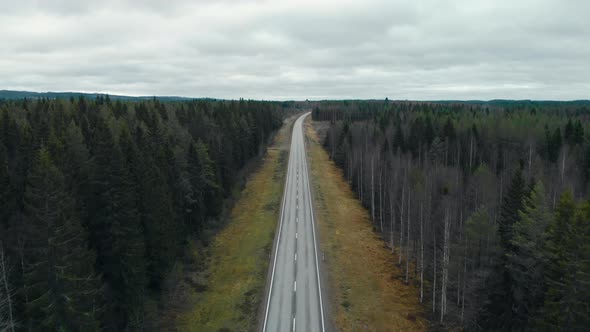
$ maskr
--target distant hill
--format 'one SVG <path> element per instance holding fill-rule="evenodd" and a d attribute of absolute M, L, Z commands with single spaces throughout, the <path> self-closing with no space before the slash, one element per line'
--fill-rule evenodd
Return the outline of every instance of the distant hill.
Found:
<path fill-rule="evenodd" d="M 155 98 L 162 101 L 208 100 L 223 100 L 214 98 L 196 98 L 177 96 L 135 96 L 113 95 L 102 93 L 64 92 L 36 92 L 28 91 L 0 90 L 0 99 L 21 99 L 25 98 L 34 99 L 46 98 L 53 99 L 67 99 L 72 97 L 77 98 L 81 96 L 92 99 L 101 96 L 103 97 L 108 95 L 112 100 L 146 100 Z M 590 100 L 552 101 L 554 100 L 521 100 L 495 99 L 493 100 L 416 100 L 422 102 L 430 102 L 442 104 L 452 104 L 456 103 L 469 104 L 477 104 L 503 107 L 508 106 L 558 106 L 566 104 L 569 105 L 590 106 Z M 383 100 L 371 99 L 353 99 L 331 100 L 330 99 L 316 101 L 318 102 L 351 101 L 359 101 L 380 102 Z M 389 100 L 392 101 L 414 101 L 412 100 Z M 282 101 L 285 103 L 298 101 Z"/>
<path fill-rule="evenodd" d="M 64 92 L 38 92 L 24 91 L 0 90 L 0 99 L 21 99 L 25 98 L 36 99 L 42 98 L 57 99 L 77 98 L 81 96 L 88 98 L 95 98 L 101 96 L 107 96 L 114 100 L 143 100 L 155 98 L 164 101 L 177 101 L 199 99 L 210 99 L 208 98 L 194 98 L 175 96 L 136 96 L 112 95 L 101 93 Z"/>
<path fill-rule="evenodd" d="M 590 106 L 590 100 L 576 100 L 566 101 L 544 100 L 521 100 L 499 99 L 485 101 L 483 100 L 437 100 L 432 102 L 444 104 L 452 103 L 475 104 L 479 104 L 497 106 L 536 106 L 534 105 L 543 106 L 557 106 L 566 104 L 571 105 Z"/>

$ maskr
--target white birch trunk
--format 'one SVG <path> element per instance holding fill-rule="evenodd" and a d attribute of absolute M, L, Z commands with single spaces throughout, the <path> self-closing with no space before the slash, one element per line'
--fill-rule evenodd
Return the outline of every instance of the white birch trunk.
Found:
<path fill-rule="evenodd" d="M 380 219 L 380 223 L 381 233 L 383 233 L 383 205 L 382 180 L 382 167 L 380 167 L 379 178 L 379 207 Z"/>
<path fill-rule="evenodd" d="M 390 214 L 391 218 L 390 233 L 390 239 L 391 247 L 392 255 L 395 251 L 394 236 L 395 214 L 394 207 L 394 200 L 393 195 L 390 195 Z"/>
<path fill-rule="evenodd" d="M 375 194 L 374 175 L 374 156 L 372 156 L 371 159 L 371 217 L 373 222 L 375 222 Z"/>
<path fill-rule="evenodd" d="M 473 133 L 471 133 L 471 137 L 469 141 L 469 171 L 470 173 L 473 168 Z"/>
<path fill-rule="evenodd" d="M 530 178 L 531 174 L 531 165 L 533 162 L 533 143 L 530 143 L 529 146 L 529 168 L 528 175 Z"/>
<path fill-rule="evenodd" d="M 433 281 L 432 294 L 433 292 L 432 309 L 433 313 L 437 312 L 436 311 L 436 298 L 437 270 L 436 249 L 436 231 L 433 232 L 434 236 L 433 255 Z"/>
<path fill-rule="evenodd" d="M 407 209 L 408 207 L 407 216 L 407 225 L 406 230 L 407 228 L 406 247 L 406 268 L 405 281 L 407 285 L 409 278 L 409 272 L 410 250 L 410 218 L 411 212 L 410 208 L 411 198 L 411 193 L 409 190 L 408 195 L 408 204 Z"/>
<path fill-rule="evenodd" d="M 12 296 L 12 289 L 9 287 L 8 280 L 7 264 L 5 259 L 3 247 L 2 243 L 0 241 L 0 278 L 2 282 L 2 285 L 0 285 L 3 289 L 5 299 L 0 299 L 1 302 L 5 302 L 7 312 L 6 317 L 7 321 L 4 325 L 4 331 L 15 332 L 15 325 L 13 317 Z M 1 315 L 0 319 L 2 319 Z"/>
<path fill-rule="evenodd" d="M 448 255 L 448 251 L 449 243 L 448 245 L 449 235 L 449 223 L 448 208 L 445 212 L 444 233 L 443 254 L 442 269 L 441 292 L 440 319 L 441 324 L 444 320 L 444 316 L 446 312 L 447 300 L 447 294 L 448 272 L 448 263 L 449 259 Z"/>
<path fill-rule="evenodd" d="M 404 175 L 404 181 L 402 185 L 402 196 L 401 200 L 400 217 L 400 240 L 398 245 L 399 247 L 399 251 L 398 264 L 402 265 L 401 264 L 402 260 L 402 255 L 403 235 L 403 217 L 404 207 L 405 187 L 405 173 Z"/>
<path fill-rule="evenodd" d="M 423 303 L 424 287 L 423 279 L 424 271 L 424 252 L 423 231 L 423 202 L 421 203 L 420 212 L 420 265 L 420 303 Z"/>

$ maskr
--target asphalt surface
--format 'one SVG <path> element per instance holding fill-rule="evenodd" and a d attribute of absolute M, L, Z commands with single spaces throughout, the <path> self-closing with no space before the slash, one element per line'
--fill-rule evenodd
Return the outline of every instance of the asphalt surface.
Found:
<path fill-rule="evenodd" d="M 325 328 L 318 263 L 317 237 L 314 223 L 307 163 L 305 151 L 303 128 L 303 120 L 311 113 L 306 113 L 294 121 L 286 183 L 284 192 L 277 238 L 271 263 L 271 276 L 263 325 L 263 332 L 286 331 L 319 331 L 324 332 Z"/>

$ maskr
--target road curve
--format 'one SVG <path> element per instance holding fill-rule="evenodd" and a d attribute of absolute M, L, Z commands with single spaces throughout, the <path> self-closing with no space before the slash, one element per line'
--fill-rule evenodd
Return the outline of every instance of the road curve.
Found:
<path fill-rule="evenodd" d="M 304 141 L 303 128 L 303 122 L 310 113 L 305 113 L 294 122 L 289 159 L 287 176 L 283 198 L 278 230 L 278 234 L 271 263 L 271 275 L 262 332 L 286 331 L 325 331 L 324 317 L 320 279 L 319 275 L 317 243 Z"/>

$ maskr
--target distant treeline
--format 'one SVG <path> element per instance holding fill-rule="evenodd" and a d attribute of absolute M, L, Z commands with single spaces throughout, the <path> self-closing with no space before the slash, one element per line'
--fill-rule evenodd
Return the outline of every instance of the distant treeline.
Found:
<path fill-rule="evenodd" d="M 336 164 L 343 169 L 348 180 L 362 202 L 369 209 L 375 227 L 397 258 L 404 274 L 400 277 L 420 288 L 420 301 L 429 307 L 429 316 L 435 327 L 447 328 L 461 326 L 470 331 L 485 330 L 513 331 L 528 330 L 551 331 L 585 331 L 590 325 L 590 204 L 588 198 L 590 175 L 590 130 L 588 123 L 590 108 L 584 103 L 541 103 L 503 102 L 498 104 L 393 102 L 386 101 L 370 102 L 325 102 L 313 110 L 313 120 L 331 121 L 325 140 L 325 147 Z"/>
<path fill-rule="evenodd" d="M 238 172 L 252 157 L 259 155 L 268 139 L 281 124 L 284 113 L 279 103 L 244 101 L 202 101 L 162 102 L 156 99 L 143 101 L 114 101 L 107 97 L 92 98 L 0 101 L 0 330 L 16 325 L 16 330 L 57 331 L 80 331 L 141 329 L 146 317 L 144 305 L 147 298 L 158 296 L 164 278 L 179 257 L 189 236 L 198 236 L 220 213 L 223 201 L 230 193 Z"/>
<path fill-rule="evenodd" d="M 175 96 L 136 96 L 116 95 L 112 95 L 97 93 L 71 92 L 40 92 L 24 91 L 4 90 L 0 90 L 0 100 L 29 99 L 33 100 L 38 99 L 56 99 L 83 98 L 90 99 L 103 98 L 111 100 L 132 101 L 147 101 L 155 99 L 161 102 L 176 101 L 188 101 L 192 100 L 213 101 L 216 99 L 208 98 L 194 98 Z"/>

